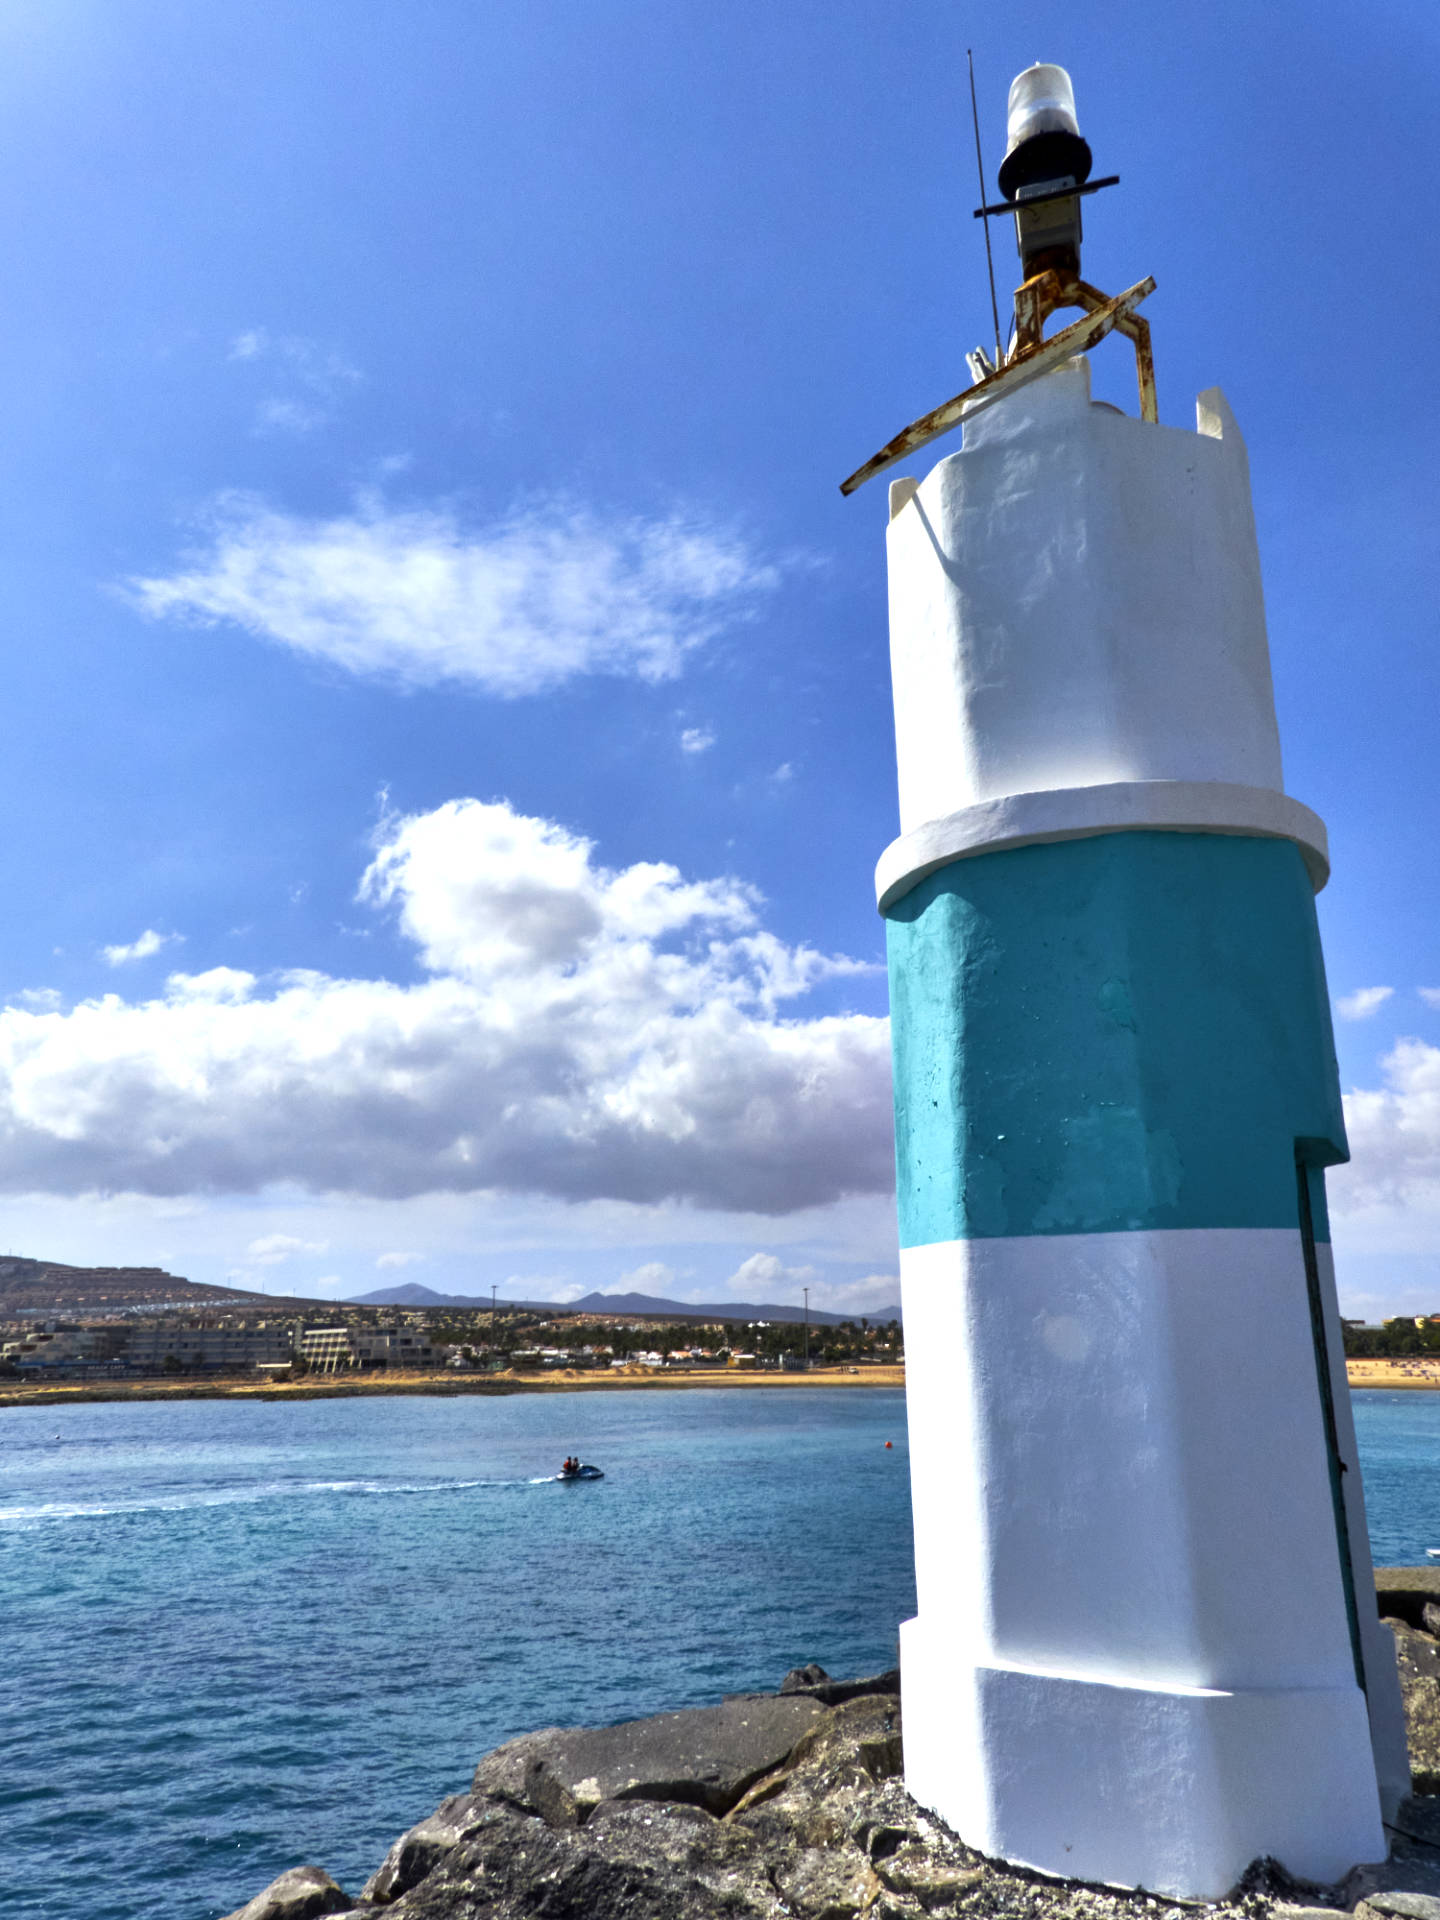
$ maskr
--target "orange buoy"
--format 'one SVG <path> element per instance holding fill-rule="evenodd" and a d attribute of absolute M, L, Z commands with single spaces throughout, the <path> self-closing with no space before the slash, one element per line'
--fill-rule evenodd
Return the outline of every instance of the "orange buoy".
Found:
<path fill-rule="evenodd" d="M 891 1441 L 887 1440 L 884 1444 L 886 1449 L 892 1448 L 893 1444 Z"/>

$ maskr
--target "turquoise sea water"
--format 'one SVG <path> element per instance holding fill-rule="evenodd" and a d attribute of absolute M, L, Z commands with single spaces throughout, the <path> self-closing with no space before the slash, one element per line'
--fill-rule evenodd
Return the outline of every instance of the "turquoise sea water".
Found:
<path fill-rule="evenodd" d="M 209 1920 L 238 1906 L 286 1866 L 314 1859 L 355 1893 L 394 1837 L 467 1782 L 477 1758 L 500 1740 L 545 1724 L 597 1723 L 776 1684 L 789 1666 L 814 1658 L 839 1675 L 891 1665 L 897 1625 L 914 1607 L 903 1395 L 897 1391 L 733 1390 L 528 1397 L 94 1406 L 0 1413 L 0 1907 L 23 1920 Z M 1365 1393 L 1354 1400 L 1377 1562 L 1420 1562 L 1440 1538 L 1440 1393 Z M 565 1486 L 543 1478 L 573 1449 L 609 1469 L 597 1485 Z"/>
<path fill-rule="evenodd" d="M 1426 1549 L 1440 1546 L 1440 1393 L 1429 1391 L 1362 1391 L 1351 1394 L 1363 1474 L 1373 1557 L 1377 1566 L 1427 1565 Z"/>
<path fill-rule="evenodd" d="M 814 1659 L 841 1675 L 893 1665 L 897 1623 L 914 1609 L 903 1394 L 896 1390 L 722 1390 L 481 1398 L 108 1405 L 0 1413 L 0 1909 L 26 1920 L 201 1920 L 233 1910 L 287 1866 L 313 1859 L 356 1893 L 395 1836 L 467 1782 L 479 1756 L 506 1737 L 547 1724 L 598 1723 L 776 1685 L 790 1666 Z M 573 1449 L 608 1469 L 604 1482 L 564 1486 L 545 1479 Z"/>

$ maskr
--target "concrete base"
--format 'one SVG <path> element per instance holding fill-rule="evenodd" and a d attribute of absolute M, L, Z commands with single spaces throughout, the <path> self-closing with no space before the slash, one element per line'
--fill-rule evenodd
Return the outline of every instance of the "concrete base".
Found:
<path fill-rule="evenodd" d="M 1386 1855 L 1377 1780 L 1404 1788 L 1404 1754 L 1393 1657 L 1374 1611 L 1354 1437 L 1341 1422 L 1364 1664 L 1377 1730 L 1375 1752 L 1351 1642 L 1298 1230 L 1192 1229 L 959 1240 L 902 1250 L 918 1614 L 901 1632 L 906 1772 L 909 1790 L 982 1852 L 1053 1874 L 1207 1900 L 1225 1894 L 1254 1857 L 1271 1854 L 1298 1876 L 1326 1882 Z"/>
<path fill-rule="evenodd" d="M 953 1641 L 916 1618 L 900 1629 L 906 1786 L 915 1799 L 945 1820 L 965 1843 L 990 1856 L 1059 1876 L 1195 1899 L 1221 1899 L 1255 1858 L 1268 1853 L 1299 1877 L 1329 1884 L 1360 1863 L 1384 1860 L 1387 1849 L 1375 1787 L 1365 1698 L 1358 1688 L 1225 1691 L 1121 1685 L 1018 1667 L 967 1666 L 955 1658 Z"/>

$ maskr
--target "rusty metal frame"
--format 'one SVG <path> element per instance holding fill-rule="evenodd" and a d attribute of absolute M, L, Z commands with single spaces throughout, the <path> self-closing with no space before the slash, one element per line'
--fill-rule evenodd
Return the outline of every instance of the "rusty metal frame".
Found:
<path fill-rule="evenodd" d="M 1078 306 L 1091 315 L 1100 314 L 1118 303 L 1079 278 L 1063 278 L 1051 269 L 1028 280 L 1015 293 L 1016 345 L 1006 364 L 1010 367 L 1044 346 L 1043 327 L 1051 313 Z M 1130 310 L 1115 313 L 1112 323 L 1115 330 L 1130 339 L 1135 347 L 1141 418 L 1155 425 L 1159 421 L 1149 323 Z M 1155 286 L 1153 278 L 1141 284 L 1148 294 Z"/>
<path fill-rule="evenodd" d="M 950 430 L 982 408 L 1095 344 L 1113 329 L 1125 335 L 1135 346 L 1142 420 L 1159 423 L 1149 325 L 1133 311 L 1156 287 L 1152 276 L 1110 299 L 1087 283 L 1047 270 L 1023 284 L 1015 293 L 1017 340 L 1003 366 L 964 392 L 913 422 L 843 483 L 840 490 L 845 496 L 902 458 Z M 1079 306 L 1086 315 L 1046 341 L 1043 336 L 1044 321 L 1056 310 Z"/>

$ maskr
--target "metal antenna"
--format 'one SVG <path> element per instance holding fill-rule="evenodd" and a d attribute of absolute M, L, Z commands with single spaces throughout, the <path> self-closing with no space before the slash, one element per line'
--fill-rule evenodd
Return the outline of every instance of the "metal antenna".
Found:
<path fill-rule="evenodd" d="M 1001 344 L 992 250 L 989 231 L 989 217 L 987 212 L 983 219 L 996 352 L 995 364 L 997 368 L 1003 363 L 1003 350 Z M 972 113 L 982 208 L 986 203 L 985 183 L 981 147 L 972 50 L 967 48 Z"/>

